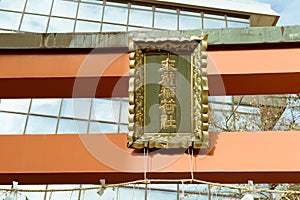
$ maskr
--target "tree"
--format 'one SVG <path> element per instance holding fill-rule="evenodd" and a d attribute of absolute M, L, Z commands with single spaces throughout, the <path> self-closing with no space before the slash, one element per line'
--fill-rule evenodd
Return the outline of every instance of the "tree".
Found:
<path fill-rule="evenodd" d="M 248 96 L 222 97 L 224 98 L 212 98 L 210 105 L 209 120 L 210 118 L 210 131 L 215 132 L 220 132 L 245 131 L 249 132 L 256 131 L 265 131 L 280 130 L 284 131 L 295 130 L 300 130 L 299 121 L 300 123 L 300 95 L 296 94 L 290 95 Z M 300 184 L 269 184 L 268 189 L 294 190 L 299 191 L 300 189 Z M 276 196 L 276 199 L 282 199 L 289 200 L 300 199 L 300 195 L 290 194 L 286 194 L 281 196 Z M 267 199 L 274 198 L 271 194 Z"/>

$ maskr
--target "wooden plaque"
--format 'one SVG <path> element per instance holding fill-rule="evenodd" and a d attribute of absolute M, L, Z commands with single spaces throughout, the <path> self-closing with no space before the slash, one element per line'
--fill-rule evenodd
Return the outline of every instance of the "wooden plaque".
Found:
<path fill-rule="evenodd" d="M 192 147 L 196 149 L 208 147 L 208 87 L 207 72 L 206 68 L 207 64 L 207 35 L 202 37 L 182 38 L 152 38 L 142 39 L 132 38 L 130 42 L 130 48 L 132 52 L 130 56 L 129 104 L 129 111 L 130 113 L 129 120 L 128 147 L 137 149 L 148 148 L 187 148 Z"/>

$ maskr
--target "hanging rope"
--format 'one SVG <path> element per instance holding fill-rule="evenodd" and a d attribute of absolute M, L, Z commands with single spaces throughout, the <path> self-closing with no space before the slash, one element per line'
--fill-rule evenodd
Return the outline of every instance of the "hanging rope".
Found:
<path fill-rule="evenodd" d="M 120 189 L 119 191 L 120 187 L 117 187 L 116 198 L 116 200 L 119 200 L 120 196 Z"/>
<path fill-rule="evenodd" d="M 185 197 L 184 184 L 183 180 L 182 183 L 182 199 Z"/>
<path fill-rule="evenodd" d="M 148 158 L 149 154 L 149 149 L 148 147 L 147 149 L 145 144 L 144 151 L 144 179 L 147 184 L 147 180 L 148 180 L 147 178 L 148 164 L 149 166 L 148 162 L 149 156 Z"/>
<path fill-rule="evenodd" d="M 134 200 L 134 195 L 135 189 L 135 185 L 133 185 L 132 194 L 132 200 Z"/>
<path fill-rule="evenodd" d="M 146 150 L 145 146 L 143 150 L 144 154 L 144 158 L 143 156 L 144 160 L 144 180 L 148 179 L 147 178 L 147 174 L 146 165 Z"/>
<path fill-rule="evenodd" d="M 288 190 L 277 190 L 263 189 L 247 187 L 236 186 L 232 185 L 216 183 L 205 181 L 194 179 L 148 179 L 146 180 L 138 180 L 134 181 L 115 184 L 109 184 L 105 185 L 105 188 L 121 187 L 123 186 L 140 184 L 153 183 L 153 184 L 158 183 L 179 183 L 184 184 L 184 183 L 188 184 L 192 182 L 193 183 L 205 184 L 217 187 L 221 187 L 231 189 L 239 190 L 247 192 L 251 192 L 281 194 L 296 194 L 300 195 L 300 191 Z M 77 188 L 61 189 L 43 189 L 39 190 L 29 189 L 19 189 L 13 188 L 9 189 L 5 188 L 0 188 L 0 191 L 5 192 L 25 192 L 23 193 L 32 192 L 50 192 L 50 196 L 48 197 L 51 197 L 53 192 L 66 192 L 79 191 L 98 190 L 104 187 L 102 186 L 96 186 L 94 187 Z"/>
<path fill-rule="evenodd" d="M 53 199 L 52 198 L 53 191 L 51 191 L 49 196 L 49 200 Z"/>
<path fill-rule="evenodd" d="M 73 195 L 74 191 L 72 191 L 70 196 L 69 200 L 72 200 Z"/>
<path fill-rule="evenodd" d="M 194 154 L 193 150 L 193 146 L 192 144 L 191 152 L 190 154 L 190 149 L 188 149 L 189 159 L 190 157 L 190 163 L 191 177 L 191 182 L 193 182 L 194 178 L 194 165 L 193 154 Z"/>

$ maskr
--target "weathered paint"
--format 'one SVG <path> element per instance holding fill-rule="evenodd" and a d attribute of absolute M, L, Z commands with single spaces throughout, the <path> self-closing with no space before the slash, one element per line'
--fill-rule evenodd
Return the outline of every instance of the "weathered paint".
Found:
<path fill-rule="evenodd" d="M 47 34 L 39 33 L 16 33 L 12 34 L 6 33 L 0 33 L 0 49 L 48 49 L 81 48 L 81 49 L 88 48 L 128 48 L 128 38 L 133 37 L 147 38 L 164 37 L 182 37 L 197 36 L 205 34 L 209 34 L 208 42 L 209 46 L 214 45 L 223 46 L 221 45 L 264 44 L 289 43 L 300 42 L 300 26 L 280 26 L 276 27 L 259 27 L 245 28 L 223 29 L 192 30 L 182 31 L 160 31 L 138 32 L 132 32 L 126 33 L 122 32 L 108 33 L 51 33 Z"/>

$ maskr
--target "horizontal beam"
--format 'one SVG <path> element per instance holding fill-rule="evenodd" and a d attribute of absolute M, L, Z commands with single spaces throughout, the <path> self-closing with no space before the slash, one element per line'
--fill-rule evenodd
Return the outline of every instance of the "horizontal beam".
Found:
<path fill-rule="evenodd" d="M 31 97 L 35 98 L 68 97 L 128 97 L 128 81 L 129 61 L 127 52 L 111 53 L 100 52 L 82 53 L 65 53 L 35 53 L 17 54 L 13 53 L 7 54 L 4 53 L 0 54 L 0 98 L 22 98 Z M 208 64 L 208 74 L 210 95 L 243 95 L 300 93 L 300 48 L 289 48 L 287 49 L 272 49 L 217 51 L 209 51 Z"/>
<path fill-rule="evenodd" d="M 0 155 L 1 159 L 0 172 L 0 184 L 9 184 L 13 181 L 17 181 L 21 184 L 46 184 L 89 183 L 98 184 L 100 179 L 106 179 L 106 183 L 120 183 L 144 178 L 144 171 L 147 170 L 147 177 L 152 179 L 177 178 L 191 178 L 191 156 L 185 153 L 185 149 L 170 150 L 158 150 L 149 152 L 149 156 L 145 157 L 143 152 L 132 150 L 126 147 L 127 134 L 115 134 L 73 135 L 7 135 L 1 136 L 0 145 Z M 225 183 L 246 183 L 250 179 L 257 183 L 294 183 L 300 181 L 300 158 L 297 154 L 300 150 L 299 142 L 300 138 L 300 132 L 265 132 L 243 133 L 235 132 L 231 133 L 210 133 L 211 149 L 202 149 L 193 156 L 193 169 L 195 178 L 209 181 Z M 146 169 L 144 165 L 147 158 L 149 165 Z"/>
<path fill-rule="evenodd" d="M 271 49 L 223 51 L 215 51 L 209 52 L 208 65 L 209 88 L 210 88 L 211 95 L 245 95 L 268 94 L 281 94 L 300 93 L 300 88 L 297 86 L 300 82 L 300 56 L 300 48 L 292 48 L 290 49 Z"/>
<path fill-rule="evenodd" d="M 93 54 L 67 53 L 57 54 L 0 54 L 0 66 L 2 66 L 0 70 L 0 98 L 24 98 L 28 97 L 37 98 L 56 98 L 87 97 L 109 97 L 113 96 L 120 97 L 124 97 L 128 96 L 128 57 L 127 53 L 97 53 Z"/>
<path fill-rule="evenodd" d="M 38 50 L 81 49 L 88 49 L 99 48 L 110 49 L 123 48 L 128 49 L 128 40 L 130 37 L 147 38 L 178 37 L 185 37 L 198 36 L 204 34 L 208 34 L 208 49 L 213 50 L 226 46 L 226 49 L 232 49 L 232 45 L 236 45 L 240 47 L 246 44 L 266 48 L 271 45 L 276 48 L 276 47 L 284 45 L 299 46 L 300 39 L 299 35 L 300 29 L 300 25 L 296 26 L 268 26 L 262 27 L 214 29 L 174 31 L 148 31 L 104 33 L 12 33 L 0 33 L 0 50 L 13 50 L 34 49 Z"/>

